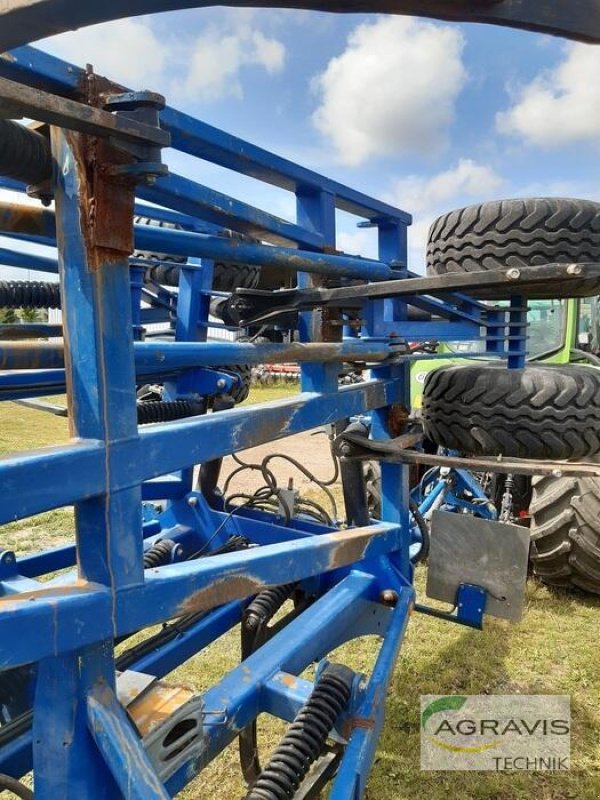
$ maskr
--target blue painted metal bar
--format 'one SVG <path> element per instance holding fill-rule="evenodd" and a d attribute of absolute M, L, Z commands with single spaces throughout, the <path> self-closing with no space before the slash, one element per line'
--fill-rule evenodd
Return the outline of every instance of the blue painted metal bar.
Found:
<path fill-rule="evenodd" d="M 213 367 L 230 364 L 245 364 L 302 362 L 316 362 L 325 363 L 347 361 L 371 362 L 383 361 L 393 353 L 386 343 L 374 343 L 351 340 L 343 343 L 269 344 L 223 342 L 136 342 L 134 346 L 135 367 L 139 375 L 149 374 L 156 375 L 196 367 Z M 62 343 L 36 342 L 8 342 L 0 344 L 0 370 L 56 370 L 64 366 L 64 348 Z"/>
<path fill-rule="evenodd" d="M 287 400 L 266 402 L 259 407 L 234 409 L 207 417 L 179 421 L 145 428 L 140 431 L 142 450 L 150 456 L 139 466 L 143 479 L 152 478 L 161 463 L 165 472 L 173 471 L 184 465 L 191 465 L 249 448 L 265 442 L 278 440 L 290 435 L 314 428 L 325 421 L 329 423 L 360 414 L 366 410 L 385 407 L 398 402 L 401 390 L 396 380 L 381 380 L 343 387 L 335 394 L 302 394 Z"/>
<path fill-rule="evenodd" d="M 122 184 L 103 185 L 106 178 L 100 173 L 89 183 L 82 136 L 52 129 L 52 151 L 57 164 L 56 207 L 57 237 L 62 295 L 65 301 L 63 310 L 69 407 L 73 435 L 103 440 L 102 494 L 75 503 L 75 518 L 78 571 L 82 582 L 91 581 L 103 586 L 109 605 L 102 615 L 102 622 L 86 622 L 95 646 L 87 651 L 63 643 L 64 626 L 54 636 L 52 656 L 41 663 L 34 707 L 33 761 L 36 774 L 36 790 L 42 797 L 59 794 L 67 800 L 77 797 L 81 800 L 114 797 L 114 779 L 91 740 L 84 735 L 87 693 L 93 688 L 115 688 L 112 618 L 116 592 L 143 583 L 143 556 L 140 485 L 117 489 L 113 480 L 120 442 L 136 441 L 137 431 L 134 361 L 127 237 L 111 231 L 110 250 L 99 246 L 97 230 L 92 236 L 80 211 L 93 202 L 100 218 L 118 208 L 123 215 L 133 214 L 133 192 Z M 56 706 L 48 703 L 48 690 L 62 672 L 67 691 Z M 56 615 L 65 603 L 64 599 L 54 602 Z"/>
<path fill-rule="evenodd" d="M 159 179 L 153 187 L 138 187 L 137 194 L 144 199 L 165 206 L 172 206 L 189 215 L 195 216 L 223 227 L 232 229 L 274 244 L 287 245 L 291 242 L 296 242 L 300 245 L 321 249 L 323 245 L 322 237 L 286 220 L 274 216 L 193 181 L 172 173 L 168 176 Z"/>
<path fill-rule="evenodd" d="M 278 585 L 284 573 L 288 583 L 329 572 L 371 558 L 395 551 L 400 545 L 401 533 L 396 525 L 378 524 L 367 527 L 329 533 L 251 549 L 247 551 L 221 555 L 197 561 L 170 565 L 146 572 L 145 586 L 127 591 L 127 603 L 117 602 L 116 618 L 118 634 L 124 634 L 172 617 L 203 611 L 233 600 L 251 596 L 267 586 Z"/>
<path fill-rule="evenodd" d="M 262 693 L 264 712 L 285 720 L 292 722 L 302 706 L 307 702 L 314 688 L 314 684 L 297 676 L 284 672 L 277 672 L 264 686 Z"/>
<path fill-rule="evenodd" d="M 330 795 L 330 800 L 348 800 L 348 798 L 360 798 L 364 792 L 369 769 L 374 757 L 378 739 L 383 725 L 385 702 L 395 663 L 405 632 L 410 612 L 414 604 L 414 591 L 411 586 L 399 589 L 397 602 L 385 633 L 385 637 L 362 702 L 353 717 L 353 730 Z"/>
<path fill-rule="evenodd" d="M 74 566 L 76 565 L 76 549 L 75 544 L 65 544 L 42 551 L 18 556 L 16 563 L 16 567 L 19 574 L 26 577 L 36 577 Z M 144 522 L 142 530 L 144 539 L 154 536 L 160 532 L 160 526 L 155 522 Z"/>
<path fill-rule="evenodd" d="M 28 592 L 17 595 L 13 594 L 0 598 L 0 642 L 1 662 L 4 669 L 30 663 L 37 660 L 55 656 L 96 642 L 103 637 L 112 637 L 111 609 L 112 605 L 110 593 L 103 587 L 97 584 L 82 582 L 67 589 L 59 587 Z M 15 621 L 18 617 L 19 637 L 14 636 Z"/>
<path fill-rule="evenodd" d="M 87 698 L 87 708 L 89 729 L 113 776 L 125 800 L 170 800 L 170 796 L 167 792 L 140 744 L 139 738 L 130 721 L 111 688 L 107 686 L 95 686 Z"/>
<path fill-rule="evenodd" d="M 57 260 L 43 256 L 35 255 L 21 251 L 11 250 L 4 248 L 0 248 L 0 265 L 10 267 L 14 267 L 26 269 L 34 271 L 54 273 L 58 272 Z"/>
<path fill-rule="evenodd" d="M 167 252 L 175 255 L 207 258 L 231 263 L 278 267 L 284 270 L 295 272 L 299 270 L 333 276 L 383 280 L 393 277 L 393 272 L 386 263 L 363 258 L 341 255 L 331 255 L 286 247 L 251 244 L 221 237 L 206 235 L 188 231 L 141 225 L 135 225 L 135 246 L 141 250 L 153 252 Z M 52 245 L 55 237 L 54 213 L 46 210 L 0 202 L 0 233 Z M 188 207 L 183 199 L 172 199 L 172 205 L 185 211 Z"/>
<path fill-rule="evenodd" d="M 132 632 L 170 618 L 205 611 L 232 601 L 250 596 L 266 586 L 278 585 L 282 574 L 290 581 L 296 581 L 336 570 L 398 550 L 402 536 L 398 526 L 379 523 L 368 527 L 330 533 L 189 562 L 174 564 L 146 571 L 145 584 L 110 593 L 97 584 L 74 584 L 12 595 L 0 599 L 0 655 L 4 668 L 19 666 L 40 658 L 55 657 L 92 643 Z M 24 635 L 16 644 L 9 632 L 16 625 Z M 93 615 L 99 615 L 103 622 L 101 627 Z"/>
<path fill-rule="evenodd" d="M 140 441 L 131 440 L 114 446 L 114 452 L 121 457 L 114 462 L 113 487 L 121 489 L 163 474 L 275 440 L 313 428 L 323 419 L 331 422 L 396 402 L 399 389 L 396 381 L 373 381 L 343 388 L 334 395 L 307 394 L 250 408 L 237 408 L 209 417 L 194 418 L 142 428 L 139 433 Z M 0 480 L 7 489 L 5 500 L 0 508 L 0 524 L 73 503 L 77 500 L 100 495 L 106 487 L 104 469 L 104 449 L 99 441 L 82 440 L 76 444 L 0 459 Z M 29 486 L 27 497 L 18 490 L 23 486 Z"/>
<path fill-rule="evenodd" d="M 509 369 L 525 367 L 527 354 L 527 305 L 523 298 L 519 296 L 512 296 L 510 300 L 508 315 L 509 319 L 509 328 L 510 334 L 507 338 L 508 354 L 508 360 L 507 364 Z"/>

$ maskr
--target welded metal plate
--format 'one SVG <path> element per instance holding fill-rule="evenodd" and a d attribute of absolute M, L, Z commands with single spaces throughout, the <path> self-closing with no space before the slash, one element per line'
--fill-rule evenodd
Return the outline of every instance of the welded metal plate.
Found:
<path fill-rule="evenodd" d="M 455 604 L 460 584 L 473 584 L 488 591 L 486 614 L 515 621 L 521 620 L 524 609 L 529 547 L 529 529 L 520 526 L 479 519 L 471 516 L 454 513 L 437 511 L 432 514 L 430 549 L 426 592 L 428 597 Z"/>

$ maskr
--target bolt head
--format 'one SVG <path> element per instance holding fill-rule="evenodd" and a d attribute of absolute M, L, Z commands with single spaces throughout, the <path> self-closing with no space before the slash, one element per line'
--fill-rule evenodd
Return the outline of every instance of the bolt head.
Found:
<path fill-rule="evenodd" d="M 224 389 L 226 386 L 226 380 L 221 378 L 217 380 L 217 388 L 222 389 Z"/>
<path fill-rule="evenodd" d="M 198 498 L 194 496 L 187 498 L 187 502 L 188 506 L 193 508 L 197 506 L 198 504 Z"/>
<path fill-rule="evenodd" d="M 511 280 L 517 280 L 519 279 L 521 274 L 519 269 L 514 268 L 513 269 L 509 269 L 507 273 L 507 277 Z"/>
<path fill-rule="evenodd" d="M 572 275 L 580 275 L 582 272 L 582 268 L 577 264 L 572 264 L 567 267 L 567 274 Z"/>
<path fill-rule="evenodd" d="M 398 594 L 395 590 L 389 589 L 384 589 L 380 594 L 380 602 L 384 605 L 392 608 L 395 607 L 398 601 Z"/>

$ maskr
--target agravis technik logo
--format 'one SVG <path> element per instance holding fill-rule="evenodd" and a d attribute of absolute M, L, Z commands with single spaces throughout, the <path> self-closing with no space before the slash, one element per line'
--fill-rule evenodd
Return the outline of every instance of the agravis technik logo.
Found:
<path fill-rule="evenodd" d="M 421 769 L 428 770 L 569 770 L 570 744 L 570 698 L 565 696 L 517 695 L 473 695 L 469 696 L 425 696 L 421 698 Z"/>

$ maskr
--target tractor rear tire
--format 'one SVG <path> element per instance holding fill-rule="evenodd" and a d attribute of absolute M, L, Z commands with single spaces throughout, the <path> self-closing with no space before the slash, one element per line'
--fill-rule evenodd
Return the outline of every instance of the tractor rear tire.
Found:
<path fill-rule="evenodd" d="M 437 445 L 476 456 L 498 456 L 556 460 L 589 458 L 600 452 L 600 370 L 574 365 L 564 366 L 530 365 L 522 369 L 508 369 L 501 365 L 468 364 L 444 366 L 429 373 L 424 384 L 422 416 L 425 435 Z"/>
<path fill-rule="evenodd" d="M 553 198 L 530 198 L 487 202 L 453 211 L 438 218 L 430 228 L 427 249 L 427 274 L 434 275 L 480 271 L 492 271 L 553 263 L 600 262 L 600 204 L 588 200 Z M 587 297 L 600 292 L 600 278 L 584 278 L 578 281 L 568 282 L 568 289 L 559 283 L 548 283 L 547 287 L 534 289 L 529 296 L 538 298 Z M 469 293 L 486 299 L 498 299 L 498 291 L 479 289 L 475 284 Z"/>
<path fill-rule="evenodd" d="M 531 523 L 531 543 L 530 558 L 534 573 L 543 582 L 549 585 L 566 589 L 577 589 L 600 595 L 600 478 L 559 478 L 545 476 L 533 479 L 533 494 L 530 507 Z"/>

